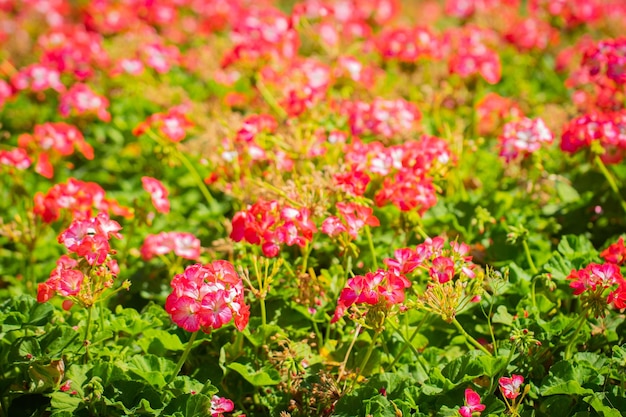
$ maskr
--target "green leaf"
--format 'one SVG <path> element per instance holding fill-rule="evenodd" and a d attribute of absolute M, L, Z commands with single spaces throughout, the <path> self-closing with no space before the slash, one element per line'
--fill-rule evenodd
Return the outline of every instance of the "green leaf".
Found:
<path fill-rule="evenodd" d="M 582 384 L 584 383 L 586 373 L 578 368 L 572 363 L 565 361 L 560 361 L 551 367 L 549 375 L 543 380 L 539 389 L 540 394 L 546 396 L 558 394 L 577 395 L 582 395 L 593 394 L 594 390 L 587 388 L 583 388 Z"/>
<path fill-rule="evenodd" d="M 166 378 L 174 372 L 176 365 L 172 361 L 149 354 L 140 356 L 139 355 L 133 356 L 127 365 L 128 371 L 142 378 L 153 386 L 160 388 L 164 387 L 166 384 Z"/>
<path fill-rule="evenodd" d="M 273 324 L 268 324 L 264 325 L 260 325 L 253 330 L 250 328 L 253 326 L 247 326 L 242 333 L 256 348 L 260 347 L 269 340 L 271 336 L 285 333 L 284 332 L 283 328 L 277 325 Z"/>
<path fill-rule="evenodd" d="M 255 371 L 250 365 L 242 364 L 237 362 L 229 363 L 227 367 L 241 375 L 244 379 L 254 386 L 261 387 L 271 385 L 276 385 L 281 382 L 279 374 L 275 369 L 271 368 L 264 370 Z"/>
<path fill-rule="evenodd" d="M 69 392 L 56 391 L 50 394 L 51 402 L 51 406 L 55 411 L 64 412 L 68 412 L 73 414 L 81 405 L 82 401 L 81 397 L 77 395 L 73 395 Z"/>
<path fill-rule="evenodd" d="M 211 401 L 210 397 L 203 394 L 184 394 L 174 398 L 165 408 L 163 411 L 162 416 L 173 416 L 196 417 L 205 417 L 210 415 Z"/>
<path fill-rule="evenodd" d="M 144 352 L 158 355 L 162 355 L 168 351 L 182 351 L 185 347 L 178 336 L 161 329 L 147 329 L 142 333 L 142 337 L 137 342 Z"/>
<path fill-rule="evenodd" d="M 36 326 L 40 326 L 45 324 L 49 321 L 53 314 L 54 308 L 48 303 L 37 303 L 31 311 L 29 318 L 28 325 Z"/>
<path fill-rule="evenodd" d="M 508 311 L 505 305 L 499 305 L 496 310 L 496 314 L 495 312 L 492 319 L 492 323 L 496 323 L 503 324 L 510 326 L 514 325 L 513 324 L 514 317 Z"/>
<path fill-rule="evenodd" d="M 606 398 L 605 394 L 596 392 L 591 395 L 584 397 L 583 400 L 589 404 L 600 414 L 605 417 L 622 417 L 622 413 L 616 409 L 604 403 L 604 401 Z"/>

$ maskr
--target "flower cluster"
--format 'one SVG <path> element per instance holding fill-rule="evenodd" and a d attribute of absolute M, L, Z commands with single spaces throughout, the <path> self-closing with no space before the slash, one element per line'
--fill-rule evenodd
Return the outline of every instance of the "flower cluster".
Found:
<path fill-rule="evenodd" d="M 141 255 L 144 260 L 149 260 L 156 256 L 164 255 L 173 251 L 176 256 L 187 259 L 196 260 L 200 257 L 201 247 L 201 241 L 191 233 L 177 232 L 162 232 L 155 235 L 147 235 L 141 248 Z"/>
<path fill-rule="evenodd" d="M 38 285 L 37 298 L 39 302 L 46 302 L 56 294 L 65 297 L 64 308 L 69 308 L 74 302 L 84 307 L 90 307 L 99 299 L 104 291 L 112 287 L 119 270 L 117 263 L 111 256 L 114 252 L 111 248 L 109 241 L 112 237 L 121 238 L 121 226 L 115 221 L 110 219 L 106 213 L 100 213 L 95 217 L 90 217 L 83 220 L 74 220 L 68 228 L 59 235 L 58 241 L 66 247 L 75 257 L 64 255 L 57 261 L 57 267 L 52 271 L 48 280 Z"/>
<path fill-rule="evenodd" d="M 600 157 L 605 164 L 615 164 L 621 162 L 626 154 L 626 110 L 612 112 L 601 112 L 595 111 L 576 118 L 572 120 L 564 127 L 561 139 L 561 149 L 566 152 L 571 153 L 575 153 L 582 149 L 591 148 L 594 143 L 601 145 L 602 152 Z"/>
<path fill-rule="evenodd" d="M 481 404 L 481 399 L 479 395 L 473 390 L 469 388 L 465 390 L 465 405 L 459 409 L 459 414 L 463 417 L 474 417 L 481 414 L 480 413 L 487 407 L 483 404 Z"/>
<path fill-rule="evenodd" d="M 193 332 L 200 330 L 206 333 L 219 328 L 233 320 L 238 330 L 242 330 L 246 327 L 249 317 L 249 308 L 244 301 L 244 289 L 243 282 L 229 262 L 218 260 L 206 265 L 196 264 L 187 267 L 183 273 L 175 275 L 171 282 L 172 292 L 166 299 L 165 309 L 175 323 L 186 331 Z"/>
<path fill-rule="evenodd" d="M 385 259 L 385 263 L 389 267 L 407 274 L 415 270 L 425 272 L 429 278 L 429 282 L 423 294 L 419 297 L 418 306 L 441 316 L 444 321 L 452 322 L 455 318 L 456 314 L 470 303 L 479 301 L 482 291 L 481 280 L 476 277 L 476 266 L 469 255 L 470 248 L 467 244 L 454 241 L 446 245 L 444 237 L 434 237 L 418 245 L 415 249 L 405 248 L 396 250 L 393 258 Z"/>
<path fill-rule="evenodd" d="M 573 294 L 581 297 L 582 306 L 584 310 L 592 314 L 596 317 L 605 315 L 607 307 L 611 305 L 618 309 L 622 309 L 626 308 L 626 281 L 623 277 L 618 265 L 611 263 L 599 264 L 591 263 L 584 268 L 579 270 L 572 270 L 566 279 L 571 280 L 569 285 L 573 290 Z"/>
<path fill-rule="evenodd" d="M 186 138 L 186 130 L 194 126 L 194 125 L 185 114 L 185 108 L 180 106 L 169 109 L 166 113 L 156 113 L 150 116 L 143 122 L 136 126 L 133 132 L 134 135 L 139 136 L 143 134 L 150 128 L 154 128 L 166 138 L 173 142 L 179 142 Z"/>
<path fill-rule="evenodd" d="M 350 126 L 351 131 L 353 135 L 374 135 L 389 139 L 399 135 L 408 134 L 414 131 L 417 123 L 421 118 L 421 113 L 414 104 L 403 99 L 389 100 L 380 98 L 376 98 L 370 103 L 359 101 L 345 101 L 340 104 L 340 113 L 347 116 Z"/>
<path fill-rule="evenodd" d="M 64 118 L 73 115 L 95 114 L 101 121 L 108 122 L 111 120 L 111 116 L 107 109 L 109 105 L 109 101 L 104 97 L 97 94 L 86 84 L 78 83 L 72 86 L 69 90 L 61 94 L 59 108 L 59 112 Z"/>
<path fill-rule="evenodd" d="M 34 92 L 39 92 L 51 89 L 60 93 L 65 91 L 65 86 L 61 81 L 60 74 L 56 69 L 40 64 L 36 63 L 20 69 L 18 73 L 11 78 L 11 83 L 17 91 L 28 90 Z"/>
<path fill-rule="evenodd" d="M 490 92 L 483 97 L 477 104 L 476 109 L 478 116 L 478 132 L 482 135 L 492 134 L 502 130 L 502 123 L 517 120 L 524 116 L 524 114 L 519 105 L 510 98 L 503 97 L 495 93 Z"/>
<path fill-rule="evenodd" d="M 13 167 L 22 170 L 29 168 L 32 163 L 32 161 L 25 150 L 21 148 L 14 148 L 10 150 L 0 150 L 0 165 L 3 165 Z"/>
<path fill-rule="evenodd" d="M 321 227 L 321 231 L 331 237 L 337 236 L 342 233 L 347 233 L 353 239 L 357 238 L 360 230 L 366 226 L 376 227 L 380 225 L 379 220 L 373 214 L 373 209 L 369 207 L 355 203 L 349 202 L 337 202 L 336 207 L 341 217 L 331 216 L 327 217 L 323 222 Z"/>
<path fill-rule="evenodd" d="M 94 159 L 94 152 L 92 147 L 86 142 L 82 133 L 74 126 L 61 122 L 47 123 L 36 125 L 32 134 L 23 134 L 18 137 L 18 146 L 28 151 L 29 155 L 37 160 L 35 168 L 36 172 L 47 178 L 52 178 L 54 174 L 54 170 L 52 162 L 60 157 L 72 155 L 75 148 L 86 158 L 90 160 Z"/>
<path fill-rule="evenodd" d="M 345 288 L 341 291 L 336 308 L 331 323 L 337 322 L 353 304 L 366 304 L 371 306 L 375 306 L 381 304 L 383 308 L 388 309 L 394 305 L 398 305 L 404 302 L 405 297 L 404 290 L 411 286 L 411 282 L 401 273 L 396 269 L 392 268 L 387 270 L 379 269 L 375 272 L 368 272 L 364 276 L 358 275 L 348 279 Z"/>
<path fill-rule="evenodd" d="M 520 157 L 525 157 L 539 150 L 545 144 L 552 144 L 554 137 L 541 118 L 532 119 L 524 117 L 519 120 L 507 123 L 504 127 L 501 136 L 499 137 L 500 145 L 500 156 L 509 162 Z"/>
<path fill-rule="evenodd" d="M 509 27 L 504 34 L 504 39 L 508 42 L 516 46 L 520 51 L 524 52 L 534 50 L 544 50 L 549 46 L 558 43 L 558 32 L 547 21 L 542 20 L 535 16 L 520 18 L 516 18 L 514 22 Z"/>
<path fill-rule="evenodd" d="M 151 200 L 153 205 L 158 212 L 165 214 L 169 213 L 170 209 L 170 202 L 168 198 L 168 192 L 162 182 L 154 178 L 145 176 L 141 179 L 144 190 L 150 194 Z"/>
<path fill-rule="evenodd" d="M 622 109 L 626 92 L 626 37 L 607 39 L 596 42 L 586 42 L 579 44 L 582 51 L 582 58 L 579 66 L 570 76 L 566 82 L 566 86 L 577 88 L 575 100 L 579 106 L 591 110 L 596 108 L 607 111 Z"/>
<path fill-rule="evenodd" d="M 356 193 L 363 188 L 363 183 L 367 182 L 365 175 L 374 176 L 382 182 L 380 189 L 376 191 L 375 201 L 379 208 L 389 203 L 394 205 L 403 211 L 410 211 L 415 210 L 422 214 L 436 203 L 436 194 L 431 172 L 436 167 L 445 166 L 451 162 L 452 156 L 445 141 L 433 136 L 424 135 L 418 140 L 408 140 L 401 144 L 386 147 L 380 142 L 364 143 L 356 138 L 344 148 L 345 160 L 349 165 L 350 170 L 339 177 L 341 187 L 348 190 L 348 194 Z M 345 182 L 352 179 L 352 183 Z"/>
<path fill-rule="evenodd" d="M 464 78 L 480 75 L 488 84 L 495 84 L 499 82 L 501 77 L 501 63 L 498 54 L 493 50 L 489 48 L 489 44 L 496 38 L 495 33 L 489 30 L 466 25 L 462 30 L 451 30 L 444 35 L 444 47 L 448 52 L 448 65 L 450 74 L 457 74 Z"/>
<path fill-rule="evenodd" d="M 421 58 L 431 58 L 438 57 L 439 53 L 439 41 L 435 34 L 427 28 L 418 26 L 409 28 L 391 28 L 382 30 L 375 39 L 375 44 L 378 51 L 384 59 L 395 59 L 401 62 L 413 63 L 418 61 Z"/>
<path fill-rule="evenodd" d="M 312 240 L 313 234 L 318 230 L 311 218 L 309 209 L 305 208 L 296 209 L 286 204 L 282 205 L 277 200 L 267 201 L 261 200 L 234 214 L 232 221 L 232 230 L 230 237 L 237 242 L 244 240 L 251 244 L 260 245 L 265 257 L 275 257 L 280 253 L 280 244 L 295 245 L 303 247 Z"/>
<path fill-rule="evenodd" d="M 57 220 L 61 217 L 61 210 L 69 210 L 72 219 L 80 220 L 90 217 L 93 209 L 127 217 L 132 217 L 132 212 L 127 208 L 120 205 L 114 200 L 105 198 L 105 191 L 101 186 L 93 182 L 84 182 L 70 177 L 66 183 L 60 183 L 56 184 L 45 194 L 39 192 L 35 194 L 34 201 L 35 205 L 33 210 L 35 214 L 41 217 L 44 222 L 51 223 Z"/>
<path fill-rule="evenodd" d="M 524 376 L 512 374 L 511 377 L 501 377 L 499 380 L 499 387 L 501 392 L 505 398 L 512 400 L 516 399 L 520 394 L 520 389 L 524 381 Z"/>

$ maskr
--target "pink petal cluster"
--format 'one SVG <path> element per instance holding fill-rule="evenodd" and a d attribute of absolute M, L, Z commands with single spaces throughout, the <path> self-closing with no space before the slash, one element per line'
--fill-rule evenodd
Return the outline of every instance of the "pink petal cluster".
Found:
<path fill-rule="evenodd" d="M 164 137 L 173 142 L 179 142 L 185 139 L 188 129 L 194 126 L 194 125 L 186 115 L 186 110 L 184 106 L 178 106 L 170 109 L 164 113 L 156 113 L 148 117 L 145 121 L 141 123 L 133 129 L 133 134 L 139 136 L 143 134 L 150 128 L 154 128 L 160 132 Z"/>
<path fill-rule="evenodd" d="M 524 376 L 512 374 L 511 377 L 501 377 L 499 380 L 499 386 L 500 390 L 504 396 L 509 399 L 513 399 L 517 398 L 520 394 L 520 389 L 524 381 Z"/>
<path fill-rule="evenodd" d="M 337 202 L 336 207 L 341 217 L 333 216 L 327 217 L 322 224 L 321 231 L 331 237 L 335 237 L 342 233 L 346 232 L 353 239 L 357 238 L 361 229 L 367 226 L 376 227 L 380 225 L 379 219 L 374 216 L 372 208 L 357 203 L 349 202 Z"/>
<path fill-rule="evenodd" d="M 541 118 L 532 119 L 524 117 L 520 119 L 505 124 L 502 134 L 499 138 L 500 146 L 500 155 L 508 162 L 519 157 L 525 157 L 539 150 L 543 145 L 552 144 L 554 137 Z"/>
<path fill-rule="evenodd" d="M 96 183 L 92 182 L 84 182 L 71 177 L 66 183 L 55 184 L 46 194 L 40 192 L 36 193 L 34 199 L 34 213 L 42 218 L 45 223 L 52 223 L 60 218 L 63 210 L 69 211 L 73 219 L 81 220 L 90 217 L 93 210 L 103 211 L 126 217 L 132 217 L 132 213 L 129 208 L 122 206 L 114 200 L 106 198 L 104 189 Z"/>
<path fill-rule="evenodd" d="M 54 174 L 54 170 L 52 161 L 61 157 L 73 155 L 75 148 L 86 158 L 90 160 L 94 159 L 94 152 L 92 147 L 85 140 L 84 136 L 75 126 L 62 122 L 50 122 L 36 125 L 32 134 L 26 133 L 19 136 L 18 141 L 18 146 L 28 151 L 31 156 L 37 159 L 35 171 L 46 178 L 52 178 Z"/>
<path fill-rule="evenodd" d="M 144 260 L 149 260 L 157 256 L 173 252 L 178 256 L 182 258 L 193 260 L 199 259 L 201 251 L 201 241 L 191 233 L 177 232 L 162 232 L 155 235 L 147 235 L 141 248 L 141 255 Z"/>
<path fill-rule="evenodd" d="M 624 244 L 624 238 L 620 237 L 618 241 L 610 245 L 610 246 L 600 253 L 600 257 L 601 257 L 607 262 L 622 266 L 626 261 L 626 247 Z"/>
<path fill-rule="evenodd" d="M 14 148 L 10 150 L 0 150 L 0 165 L 4 165 L 16 168 L 22 170 L 29 168 L 32 163 L 32 161 L 28 154 L 24 149 L 20 148 Z"/>
<path fill-rule="evenodd" d="M 403 99 L 389 100 L 377 97 L 370 103 L 356 100 L 352 101 L 345 101 L 340 104 L 340 112 L 348 117 L 349 124 L 353 135 L 374 135 L 389 139 L 402 134 L 408 134 L 414 131 L 418 122 L 421 120 L 421 113 L 414 104 Z"/>
<path fill-rule="evenodd" d="M 469 388 L 465 390 L 465 405 L 460 408 L 459 413 L 462 417 L 472 417 L 476 413 L 480 414 L 486 407 L 485 405 L 480 403 L 481 399 L 479 395 L 473 390 Z"/>
<path fill-rule="evenodd" d="M 72 86 L 69 90 L 61 94 L 59 108 L 59 112 L 64 118 L 73 115 L 95 114 L 101 121 L 107 122 L 111 120 L 111 116 L 108 111 L 109 103 L 108 99 L 95 93 L 87 84 L 77 83 Z"/>
<path fill-rule="evenodd" d="M 330 323 L 336 323 L 344 314 L 349 307 L 355 304 L 362 304 L 375 305 L 382 303 L 389 307 L 393 305 L 401 304 L 405 298 L 404 290 L 412 285 L 410 281 L 402 274 L 398 270 L 392 269 L 387 270 L 379 269 L 375 272 L 368 272 L 364 276 L 358 275 L 352 278 L 348 279 L 345 288 L 341 291 L 336 309 Z"/>
<path fill-rule="evenodd" d="M 303 247 L 312 240 L 317 228 L 311 218 L 309 208 L 296 209 L 286 204 L 281 205 L 278 201 L 274 200 L 269 201 L 261 200 L 234 214 L 232 221 L 232 230 L 230 237 L 237 242 L 245 240 L 249 243 L 261 246 L 263 253 L 266 257 L 275 257 L 279 254 L 281 243 L 290 246 L 296 245 Z"/>
<path fill-rule="evenodd" d="M 20 69 L 18 73 L 11 78 L 11 83 L 17 91 L 28 90 L 34 92 L 39 92 L 51 89 L 60 93 L 66 90 L 65 86 L 61 81 L 59 71 L 46 65 L 36 63 Z"/>
<path fill-rule="evenodd" d="M 598 142 L 603 147 L 604 152 L 600 157 L 605 164 L 616 164 L 621 162 L 626 154 L 626 110 L 614 111 L 606 112 L 594 111 L 575 118 L 568 123 L 563 129 L 561 140 L 561 149 L 566 152 L 571 153 L 575 153 L 583 149 L 589 149 L 594 142 Z"/>
<path fill-rule="evenodd" d="M 84 306 L 91 306 L 105 289 L 112 287 L 114 278 L 119 274 L 119 267 L 117 263 L 111 256 L 114 252 L 110 246 L 109 241 L 112 237 L 121 238 L 121 226 L 115 221 L 111 220 L 106 213 L 100 213 L 95 217 L 90 217 L 83 220 L 74 220 L 69 227 L 60 234 L 58 238 L 59 243 L 63 244 L 75 257 L 64 255 L 59 258 L 56 268 L 52 271 L 48 280 L 38 285 L 37 298 L 39 302 L 46 302 L 56 294 L 67 298 L 63 308 L 70 308 L 73 302 L 77 302 Z"/>
<path fill-rule="evenodd" d="M 168 198 L 168 192 L 162 182 L 154 178 L 145 176 L 141 179 L 144 190 L 149 193 L 152 201 L 153 205 L 157 211 L 164 214 L 169 213 L 170 209 L 170 202 Z"/>
<path fill-rule="evenodd" d="M 603 295 L 607 289 L 608 293 L 606 301 L 608 305 L 612 304 L 615 308 L 620 309 L 626 308 L 626 281 L 623 277 L 620 269 L 618 265 L 611 263 L 599 264 L 591 263 L 584 268 L 579 270 L 572 270 L 566 279 L 571 280 L 569 285 L 573 290 L 573 295 L 581 295 L 587 293 L 594 293 L 600 291 Z M 602 313 L 597 311 L 595 313 Z"/>
<path fill-rule="evenodd" d="M 232 412 L 234 409 L 234 403 L 230 400 L 226 398 L 221 397 L 214 395 L 211 400 L 211 407 L 210 409 L 211 417 L 222 417 L 223 413 Z"/>
<path fill-rule="evenodd" d="M 450 74 L 457 74 L 464 78 L 480 75 L 488 84 L 496 84 L 500 81 L 502 68 L 499 56 L 496 51 L 490 48 L 490 44 L 496 39 L 495 33 L 490 30 L 467 25 L 460 29 L 453 29 L 444 34 L 444 49 L 448 51 L 448 65 Z"/>
<path fill-rule="evenodd" d="M 201 331 L 208 333 L 213 329 L 217 329 L 233 320 L 238 330 L 242 330 L 246 327 L 249 317 L 249 309 L 244 300 L 244 287 L 241 279 L 235 271 L 233 265 L 226 261 L 218 260 L 206 265 L 196 264 L 187 267 L 183 273 L 175 275 L 171 282 L 172 292 L 166 299 L 165 309 L 176 324 L 185 330 L 191 332 Z"/>

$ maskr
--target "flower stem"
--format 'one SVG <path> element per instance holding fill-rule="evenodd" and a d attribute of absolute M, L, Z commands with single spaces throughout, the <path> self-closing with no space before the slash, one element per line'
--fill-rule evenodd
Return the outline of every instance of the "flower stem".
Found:
<path fill-rule="evenodd" d="M 389 368 L 393 368 L 396 363 L 404 353 L 407 349 L 411 349 L 417 357 L 419 357 L 419 353 L 412 343 L 414 339 L 417 335 L 421 329 L 423 325 L 429 317 L 429 314 L 425 314 L 421 321 L 417 325 L 413 332 L 408 338 L 404 336 L 400 329 L 393 324 L 390 319 L 388 323 L 391 327 L 403 340 L 404 344 L 400 351 L 394 358 Z"/>
<path fill-rule="evenodd" d="M 186 167 L 194 179 L 205 199 L 209 207 L 209 208 L 213 208 L 216 202 L 195 167 L 182 151 L 178 150 L 177 152 L 177 156 Z"/>
<path fill-rule="evenodd" d="M 572 354 L 572 350 L 575 344 L 576 339 L 578 334 L 586 322 L 586 315 L 583 315 L 578 319 L 579 321 L 578 325 L 571 337 L 567 345 L 566 346 L 564 353 L 564 360 L 568 360 L 570 359 Z"/>
<path fill-rule="evenodd" d="M 459 331 L 472 345 L 482 351 L 486 354 L 490 356 L 493 356 L 491 352 L 490 352 L 482 345 L 475 339 L 470 335 L 469 335 L 455 317 L 452 322 Z"/>
<path fill-rule="evenodd" d="M 534 275 L 538 274 L 538 270 L 535 265 L 532 258 L 528 244 L 525 238 L 524 240 L 523 238 L 522 243 L 527 260 L 531 269 L 531 271 Z"/>
<path fill-rule="evenodd" d="M 369 345 L 365 355 L 358 368 L 357 369 L 357 373 L 350 386 L 348 392 L 352 391 L 356 383 L 361 375 L 364 368 L 367 364 L 376 344 L 377 339 L 382 332 L 382 328 L 376 331 Z"/>
<path fill-rule="evenodd" d="M 88 314 L 87 319 L 87 321 L 85 329 L 85 333 L 83 341 L 83 345 L 85 346 L 85 350 L 84 363 L 87 363 L 89 359 L 89 343 L 90 345 L 89 336 L 92 319 L 93 309 L 93 305 L 90 305 L 92 306 L 87 307 Z"/>
<path fill-rule="evenodd" d="M 190 352 L 197 337 L 198 333 L 197 331 L 193 332 L 182 355 L 177 364 L 175 372 L 171 376 L 168 382 L 170 385 L 175 379 L 182 368 Z"/>
<path fill-rule="evenodd" d="M 361 324 L 358 324 L 355 330 L 355 334 L 353 339 L 350 344 L 346 352 L 346 354 L 343 361 L 340 366 L 337 381 L 338 384 L 345 372 L 345 368 L 351 352 L 358 337 L 360 333 L 362 326 Z"/>
<path fill-rule="evenodd" d="M 375 250 L 371 233 L 370 228 L 369 226 L 365 226 L 366 236 L 367 236 L 369 248 L 372 255 L 374 267 L 375 270 L 379 269 L 378 268 L 377 258 Z"/>
<path fill-rule="evenodd" d="M 598 166 L 609 184 L 610 187 L 618 199 L 623 210 L 626 214 L 626 202 L 623 198 L 619 190 L 619 188 L 615 179 L 611 172 L 608 169 L 604 163 L 599 155 L 595 155 L 594 161 Z"/>

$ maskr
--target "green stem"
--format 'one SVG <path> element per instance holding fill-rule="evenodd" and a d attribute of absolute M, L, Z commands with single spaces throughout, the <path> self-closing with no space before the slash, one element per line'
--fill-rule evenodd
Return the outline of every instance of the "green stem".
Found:
<path fill-rule="evenodd" d="M 350 354 L 359 335 L 361 330 L 362 326 L 361 324 L 358 324 L 355 330 L 355 334 L 353 339 L 350 344 L 346 352 L 346 354 L 343 361 L 340 366 L 337 381 L 337 383 L 339 383 L 345 371 Z"/>
<path fill-rule="evenodd" d="M 408 338 L 389 320 L 387 324 L 404 340 L 404 345 L 401 349 L 399 353 L 395 356 L 390 366 L 393 367 L 406 350 L 410 348 L 417 357 L 420 357 L 419 351 L 413 346 L 412 342 L 419 332 L 421 328 L 428 318 L 430 316 L 426 313 L 412 333 Z"/>
<path fill-rule="evenodd" d="M 287 119 L 288 115 L 286 111 L 279 104 L 260 78 L 261 77 L 257 77 L 255 84 L 261 95 L 266 102 L 275 113 L 279 116 L 281 120 Z"/>
<path fill-rule="evenodd" d="M 525 240 L 526 239 L 522 240 L 522 243 L 527 260 L 531 269 L 531 271 L 534 275 L 538 274 L 538 270 L 535 265 L 533 261 L 527 241 Z"/>
<path fill-rule="evenodd" d="M 370 228 L 370 226 L 365 226 L 366 236 L 367 236 L 369 248 L 371 252 L 373 259 L 374 269 L 377 270 L 378 268 L 377 258 L 375 250 L 371 233 Z"/>
<path fill-rule="evenodd" d="M 482 351 L 486 354 L 490 356 L 494 355 L 490 352 L 482 345 L 475 339 L 470 335 L 469 335 L 455 317 L 452 322 L 460 333 L 464 335 L 467 340 L 468 341 L 475 347 Z"/>
<path fill-rule="evenodd" d="M 626 202 L 623 198 L 619 190 L 619 188 L 615 179 L 611 173 L 603 162 L 599 155 L 595 155 L 594 161 L 599 167 L 602 173 L 608 182 L 610 187 L 618 199 L 623 210 L 626 212 Z"/>
<path fill-rule="evenodd" d="M 584 315 L 579 318 L 579 323 L 566 346 L 564 353 L 564 360 L 568 360 L 571 359 L 572 351 L 573 348 L 575 344 L 578 334 L 586 322 L 586 315 Z"/>
<path fill-rule="evenodd" d="M 350 386 L 348 392 L 352 391 L 356 383 L 361 375 L 363 370 L 367 364 L 372 353 L 374 349 L 376 342 L 378 338 L 382 332 L 382 329 L 378 329 L 375 333 L 371 341 L 367 351 L 357 370 L 357 373 Z"/>
<path fill-rule="evenodd" d="M 87 321 L 85 329 L 85 333 L 83 341 L 83 346 L 84 344 L 85 350 L 84 363 L 87 363 L 89 359 L 89 343 L 90 345 L 89 337 L 91 324 L 92 320 L 93 306 L 92 304 L 91 306 L 87 307 L 88 312 Z"/>
<path fill-rule="evenodd" d="M 199 173 L 191 162 L 184 153 L 179 150 L 178 149 L 177 154 L 182 163 L 184 164 L 193 177 L 201 192 L 205 198 L 207 203 L 210 209 L 216 204 L 215 200 L 209 191 L 207 187 Z"/>
<path fill-rule="evenodd" d="M 177 364 L 175 372 L 171 376 L 168 382 L 170 385 L 175 379 L 182 368 L 189 354 L 198 335 L 198 331 L 193 332 L 182 355 Z"/>

